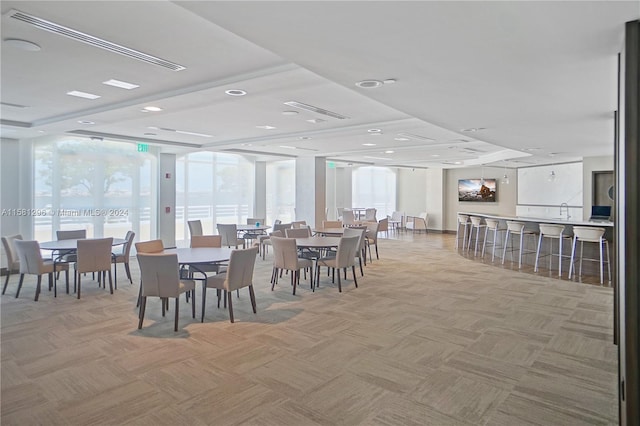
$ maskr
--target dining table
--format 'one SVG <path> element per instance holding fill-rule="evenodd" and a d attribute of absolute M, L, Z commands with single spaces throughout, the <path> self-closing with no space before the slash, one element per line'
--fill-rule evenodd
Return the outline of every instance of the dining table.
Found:
<path fill-rule="evenodd" d="M 312 231 L 314 235 L 325 236 L 342 236 L 345 228 L 339 227 L 341 228 L 313 228 Z"/>

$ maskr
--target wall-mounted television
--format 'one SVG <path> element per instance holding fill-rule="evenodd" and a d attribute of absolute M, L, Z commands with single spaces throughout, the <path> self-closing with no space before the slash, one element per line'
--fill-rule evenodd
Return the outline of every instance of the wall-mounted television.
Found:
<path fill-rule="evenodd" d="M 460 179 L 458 182 L 458 200 L 465 202 L 496 202 L 496 179 L 482 179 Z"/>

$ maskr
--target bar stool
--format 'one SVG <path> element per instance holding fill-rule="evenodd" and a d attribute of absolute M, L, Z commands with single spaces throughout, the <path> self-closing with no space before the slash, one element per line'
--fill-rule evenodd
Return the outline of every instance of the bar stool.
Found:
<path fill-rule="evenodd" d="M 562 276 L 562 257 L 570 258 L 568 255 L 563 255 L 563 240 L 572 238 L 569 236 L 563 235 L 565 227 L 564 225 L 554 224 L 541 224 L 539 226 L 540 231 L 537 248 L 534 272 L 538 272 L 539 261 L 540 257 L 549 257 L 549 270 L 551 270 L 553 256 L 558 256 L 558 276 Z M 544 238 L 550 239 L 549 246 L 549 252 L 541 255 L 541 248 Z M 558 240 L 559 250 L 557 255 L 553 253 L 553 240 Z"/>
<path fill-rule="evenodd" d="M 468 245 L 467 250 L 470 251 L 471 241 L 473 237 L 473 232 L 475 228 L 476 231 L 475 241 L 474 256 L 477 256 L 478 242 L 481 228 L 484 228 L 486 225 L 482 223 L 483 218 L 476 216 L 470 216 L 471 226 L 468 241 Z"/>
<path fill-rule="evenodd" d="M 607 260 L 606 261 L 608 269 L 609 280 L 611 280 L 609 249 L 608 241 L 604 238 L 605 228 L 595 227 L 586 227 L 574 226 L 573 229 L 574 234 L 569 273 L 568 277 L 571 279 L 574 268 L 575 251 L 576 251 L 577 242 L 580 241 L 580 264 L 579 277 L 582 276 L 582 260 L 599 261 L 600 271 L 600 283 L 603 284 L 604 276 L 603 247 L 606 247 Z M 583 254 L 584 242 L 591 243 L 597 243 L 599 250 L 599 259 L 587 258 L 583 258 Z"/>
<path fill-rule="evenodd" d="M 499 229 L 499 220 L 495 219 L 490 219 L 486 218 L 485 221 L 486 226 L 485 229 L 485 234 L 483 244 L 482 252 L 482 256 L 484 259 L 485 249 L 487 244 L 491 245 L 492 249 L 492 263 L 495 258 L 495 251 L 497 244 L 498 240 L 498 233 L 505 231 L 507 229 Z M 492 241 L 488 242 L 487 243 L 489 231 L 493 231 L 493 236 Z M 502 249 L 501 245 L 498 249 Z"/>
<path fill-rule="evenodd" d="M 525 236 L 535 237 L 535 233 L 529 230 L 525 230 L 525 222 L 507 221 L 507 228 L 503 250 L 502 264 L 504 264 L 508 245 L 511 245 L 510 253 L 513 260 L 512 252 L 518 250 L 519 253 L 518 258 L 518 266 L 520 270 L 522 266 L 522 258 L 523 254 L 532 254 L 536 252 L 532 250 L 524 250 L 524 240 Z M 513 235 L 519 235 L 520 238 L 519 243 L 519 249 L 513 249 Z"/>
<path fill-rule="evenodd" d="M 463 226 L 463 240 L 462 245 L 463 251 L 466 244 L 467 228 L 470 224 L 468 215 L 458 214 L 457 219 L 456 240 L 455 244 L 455 248 L 458 249 L 459 245 L 459 239 L 460 227 Z"/>

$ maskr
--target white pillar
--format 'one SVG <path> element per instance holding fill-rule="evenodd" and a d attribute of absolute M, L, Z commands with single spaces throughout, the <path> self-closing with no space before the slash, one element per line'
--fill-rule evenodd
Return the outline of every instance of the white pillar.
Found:
<path fill-rule="evenodd" d="M 254 211 L 251 217 L 262 218 L 266 221 L 266 181 L 266 161 L 255 161 L 254 165 L 255 169 L 254 201 Z"/>
<path fill-rule="evenodd" d="M 172 154 L 160 153 L 159 158 L 158 210 L 158 237 L 162 240 L 165 247 L 173 247 L 177 244 L 175 238 L 176 232 L 175 226 L 176 218 L 176 183 L 175 179 L 176 165 L 176 155 Z"/>
<path fill-rule="evenodd" d="M 326 159 L 323 157 L 298 157 L 296 161 L 296 220 L 304 220 L 313 227 L 321 227 L 326 205 Z"/>

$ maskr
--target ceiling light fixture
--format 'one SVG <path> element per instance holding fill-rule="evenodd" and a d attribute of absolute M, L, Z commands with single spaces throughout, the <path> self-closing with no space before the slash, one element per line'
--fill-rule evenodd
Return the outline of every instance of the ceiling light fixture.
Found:
<path fill-rule="evenodd" d="M 268 125 L 257 125 L 256 128 L 268 130 L 272 130 L 277 128 L 276 127 Z"/>
<path fill-rule="evenodd" d="M 20 39 L 7 38 L 3 40 L 5 44 L 21 50 L 34 52 L 36 51 L 40 51 L 41 47 L 35 43 L 26 40 Z"/>
<path fill-rule="evenodd" d="M 142 109 L 149 112 L 159 112 L 163 110 L 162 108 L 155 106 L 147 106 Z"/>
<path fill-rule="evenodd" d="M 393 84 L 397 82 L 397 80 L 395 79 L 387 79 L 383 80 L 383 83 L 386 84 Z"/>
<path fill-rule="evenodd" d="M 383 152 L 386 154 L 392 154 L 395 152 L 392 150 L 387 150 Z"/>
<path fill-rule="evenodd" d="M 95 122 L 94 121 L 84 120 L 78 120 L 77 122 L 80 124 L 91 125 L 95 124 Z"/>
<path fill-rule="evenodd" d="M 103 84 L 123 89 L 127 90 L 131 90 L 140 87 L 139 85 L 122 81 L 114 79 L 109 79 L 111 80 L 104 81 Z"/>
<path fill-rule="evenodd" d="M 289 115 L 287 116 L 297 115 L 298 113 L 298 111 L 294 111 L 289 110 L 285 111 L 284 112 L 283 110 L 282 115 Z"/>
<path fill-rule="evenodd" d="M 383 130 L 379 129 L 375 129 L 376 128 L 372 129 L 368 129 L 367 131 L 370 133 L 379 133 Z"/>
<path fill-rule="evenodd" d="M 459 130 L 462 132 L 475 132 L 479 131 L 484 130 L 487 128 L 481 127 L 474 128 L 476 127 L 472 128 L 464 128 Z"/>
<path fill-rule="evenodd" d="M 306 136 L 302 136 L 297 139 L 302 140 L 311 140 L 312 138 L 313 137 Z"/>
<path fill-rule="evenodd" d="M 283 104 L 293 107 L 305 110 L 338 119 L 348 119 L 349 117 L 340 114 L 321 108 L 311 105 L 302 103 L 297 101 L 288 101 Z"/>
<path fill-rule="evenodd" d="M 293 146 L 282 145 L 279 147 L 283 148 L 290 149 L 297 149 L 297 147 Z"/>
<path fill-rule="evenodd" d="M 225 93 L 226 94 L 230 96 L 243 96 L 247 94 L 247 92 L 243 90 L 239 89 L 228 89 L 230 90 L 226 90 Z"/>
<path fill-rule="evenodd" d="M 74 91 L 76 90 L 65 93 L 68 95 L 82 98 L 87 99 L 94 100 L 100 98 L 101 96 L 85 92 L 78 91 Z"/>
<path fill-rule="evenodd" d="M 506 166 L 506 162 L 505 161 L 504 168 L 504 173 L 501 182 L 503 184 L 508 184 L 510 183 L 509 178 L 507 172 Z"/>
<path fill-rule="evenodd" d="M 407 141 L 411 140 L 409 138 L 401 137 L 398 137 L 394 138 L 394 140 L 399 141 Z"/>
<path fill-rule="evenodd" d="M 406 138 L 413 139 L 428 141 L 434 141 L 434 139 L 433 138 L 429 138 L 424 136 L 405 132 L 400 132 L 402 133 L 397 133 L 397 136 Z"/>
<path fill-rule="evenodd" d="M 213 135 L 201 133 L 188 131 L 179 130 L 175 130 L 174 129 L 175 133 L 193 136 L 203 137 L 207 138 L 211 138 L 212 136 Z M 161 129 L 164 130 L 166 129 Z"/>
<path fill-rule="evenodd" d="M 376 144 L 374 143 L 364 143 L 361 145 L 366 146 L 376 146 Z"/>
<path fill-rule="evenodd" d="M 354 83 L 357 87 L 369 89 L 370 88 L 377 88 L 383 85 L 384 84 L 382 81 L 378 80 L 364 80 Z"/>
<path fill-rule="evenodd" d="M 307 122 L 315 124 L 324 122 L 327 120 L 319 119 L 315 118 L 317 119 L 310 119 L 306 120 Z"/>

